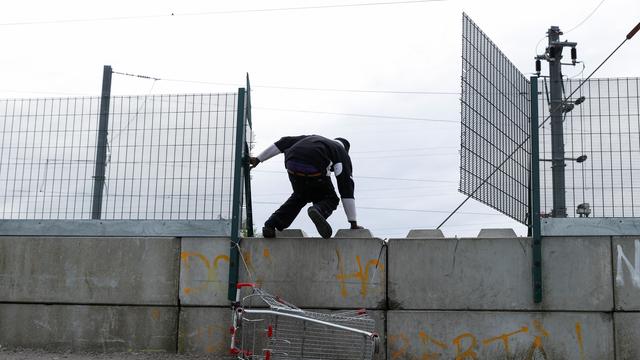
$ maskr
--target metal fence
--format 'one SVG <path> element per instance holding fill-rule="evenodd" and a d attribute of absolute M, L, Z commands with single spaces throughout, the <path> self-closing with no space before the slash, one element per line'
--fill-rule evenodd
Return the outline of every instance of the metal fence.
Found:
<path fill-rule="evenodd" d="M 631 217 L 640 216 L 640 186 L 634 185 L 640 178 L 640 78 L 609 78 L 607 79 L 590 79 L 566 102 L 574 104 L 580 97 L 584 97 L 584 102 L 574 106 L 573 110 L 565 113 L 564 126 L 564 136 L 566 164 L 565 175 L 567 213 L 569 217 L 582 216 L 576 213 L 579 205 L 589 203 L 590 217 Z M 547 214 L 551 213 L 553 203 L 552 194 L 551 163 L 547 161 L 541 161 L 541 212 Z M 551 141 L 550 122 L 548 121 L 540 130 L 540 156 L 542 160 L 551 159 Z M 540 82 L 539 103 L 540 123 L 549 116 L 548 91 L 548 84 Z M 570 79 L 564 82 L 564 93 L 570 95 L 582 80 Z M 581 163 L 574 160 L 585 154 L 587 159 Z"/>
<path fill-rule="evenodd" d="M 110 105 L 106 171 L 102 215 L 102 219 L 214 220 L 232 218 L 232 210 L 238 94 L 198 94 L 194 95 L 111 96 Z M 90 219 L 94 181 L 98 125 L 101 97 L 83 97 L 76 98 L 0 100 L 0 219 Z"/>
<path fill-rule="evenodd" d="M 490 206 L 524 224 L 528 223 L 530 144 L 529 146 L 530 88 L 529 82 L 499 49 L 478 27 L 467 15 L 463 15 L 461 122 L 461 171 L 459 191 L 477 200 Z"/>

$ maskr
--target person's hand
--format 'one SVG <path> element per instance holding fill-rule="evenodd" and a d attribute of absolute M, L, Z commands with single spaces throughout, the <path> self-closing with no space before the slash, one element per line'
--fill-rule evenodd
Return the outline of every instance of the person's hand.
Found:
<path fill-rule="evenodd" d="M 349 221 L 351 226 L 350 225 L 350 229 L 364 229 L 364 227 L 358 225 L 357 222 L 358 221 Z"/>
<path fill-rule="evenodd" d="M 260 160 L 256 157 L 250 157 L 249 160 L 250 168 L 252 169 L 256 167 L 260 162 Z"/>

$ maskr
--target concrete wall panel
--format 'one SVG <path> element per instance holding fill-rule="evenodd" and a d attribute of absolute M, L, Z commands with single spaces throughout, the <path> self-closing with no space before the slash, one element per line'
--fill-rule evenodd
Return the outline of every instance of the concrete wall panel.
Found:
<path fill-rule="evenodd" d="M 613 329 L 611 315 L 602 313 L 575 313 L 475 312 L 462 311 L 450 312 L 409 311 L 389 311 L 387 315 L 388 354 L 390 360 L 421 359 L 532 359 L 599 360 L 614 359 Z"/>
<path fill-rule="evenodd" d="M 177 305 L 179 241 L 175 238 L 85 238 L 63 237 L 0 237 L 0 301 L 9 302 L 30 302 L 92 304 L 117 304 L 136 305 L 140 304 L 165 305 Z"/>
<path fill-rule="evenodd" d="M 273 239 L 256 238 L 242 241 L 242 253 L 247 266 L 241 265 L 241 280 L 255 282 L 267 292 L 279 296 L 301 308 L 320 308 L 353 309 L 358 308 L 381 309 L 386 307 L 386 251 L 380 239 L 373 238 L 363 239 L 335 239 L 310 238 L 296 239 L 291 238 Z"/>
<path fill-rule="evenodd" d="M 69 305 L 0 304 L 0 342 L 3 346 L 42 349 L 51 351 L 98 352 L 104 353 L 115 352 L 155 352 L 159 351 L 176 352 L 176 335 L 178 311 L 176 307 L 89 306 Z"/>
<path fill-rule="evenodd" d="M 640 236 L 636 237 L 614 237 L 612 241 L 615 300 L 616 302 L 615 307 L 617 310 L 632 311 L 640 310 Z"/>
<path fill-rule="evenodd" d="M 618 360 L 635 360 L 640 359 L 640 343 L 638 340 L 640 337 L 640 313 L 634 312 L 625 313 L 619 312 L 614 314 L 615 328 L 616 356 Z"/>
<path fill-rule="evenodd" d="M 204 354 L 209 355 L 218 359 L 231 359 L 229 351 L 230 345 L 231 307 L 182 307 L 180 311 L 180 322 L 178 336 L 178 352 L 184 354 Z"/>
<path fill-rule="evenodd" d="M 392 239 L 389 244 L 389 301 L 392 307 L 402 309 L 428 309 L 535 310 L 542 309 L 567 310 L 610 311 L 613 305 L 612 298 L 610 255 L 610 246 L 607 238 L 544 238 L 543 243 L 543 271 L 544 303 L 533 304 L 531 265 L 532 257 L 530 238 L 493 239 L 468 238 L 464 239 Z"/>
<path fill-rule="evenodd" d="M 179 293 L 181 305 L 227 306 L 231 303 L 227 299 L 228 285 L 230 238 L 182 238 L 180 261 L 180 288 Z"/>

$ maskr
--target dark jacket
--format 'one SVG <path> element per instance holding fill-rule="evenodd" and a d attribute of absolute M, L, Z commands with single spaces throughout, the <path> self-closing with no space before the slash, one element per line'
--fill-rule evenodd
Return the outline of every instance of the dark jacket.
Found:
<path fill-rule="evenodd" d="M 312 166 L 329 177 L 331 170 L 335 174 L 341 198 L 354 199 L 354 183 L 352 177 L 352 165 L 351 160 L 346 150 L 338 141 L 329 139 L 318 135 L 303 135 L 295 136 L 283 137 L 274 144 L 285 156 L 285 164 L 290 161 L 306 164 Z"/>

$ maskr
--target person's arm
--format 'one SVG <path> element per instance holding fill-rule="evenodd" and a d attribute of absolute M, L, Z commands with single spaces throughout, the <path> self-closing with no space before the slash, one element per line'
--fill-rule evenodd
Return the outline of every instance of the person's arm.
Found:
<path fill-rule="evenodd" d="M 255 157 L 250 157 L 249 161 L 251 168 L 255 168 L 258 164 L 267 160 L 279 154 L 284 152 L 294 144 L 306 136 L 305 134 L 301 136 L 283 137 L 275 143 L 271 145 L 258 155 Z"/>
<path fill-rule="evenodd" d="M 334 166 L 334 173 L 336 177 L 338 188 L 341 198 L 344 210 L 351 229 L 362 229 L 363 227 L 358 225 L 355 201 L 354 196 L 354 187 L 355 187 L 352 176 L 351 162 L 347 154 L 347 158 L 342 162 L 336 163 Z"/>

